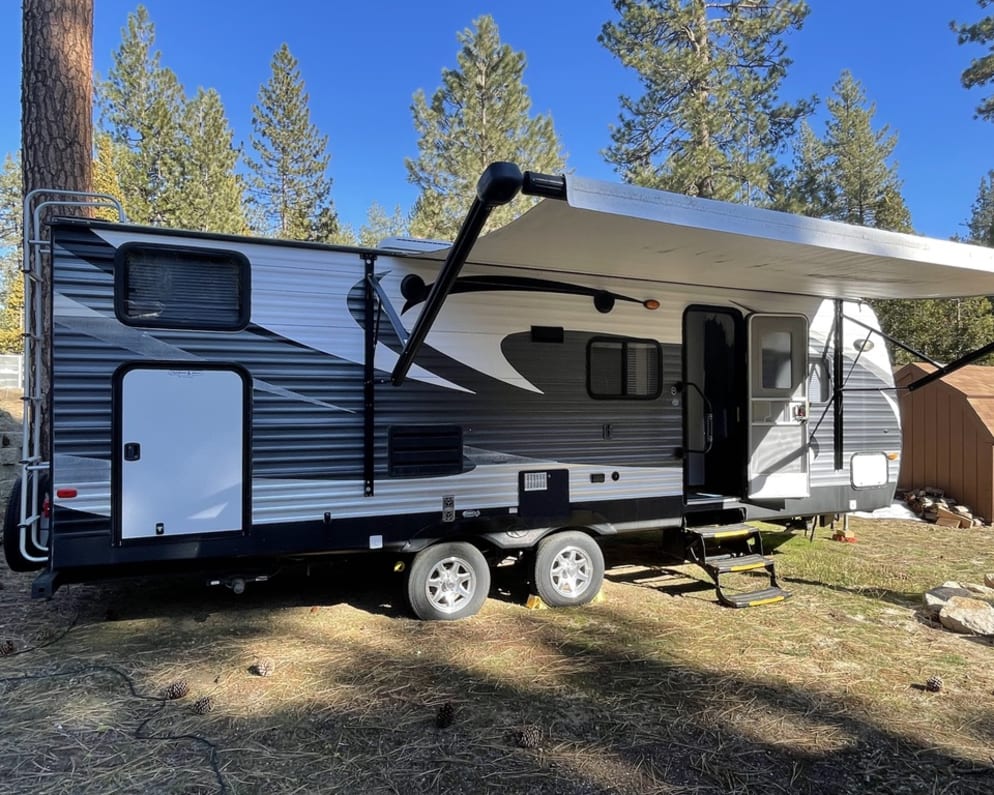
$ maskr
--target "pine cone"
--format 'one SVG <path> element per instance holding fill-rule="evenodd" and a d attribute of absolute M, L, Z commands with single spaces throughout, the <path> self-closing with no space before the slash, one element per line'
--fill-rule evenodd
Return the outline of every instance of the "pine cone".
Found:
<path fill-rule="evenodd" d="M 451 702 L 447 702 L 440 706 L 436 715 L 435 724 L 437 728 L 442 729 L 448 728 L 452 724 L 454 717 L 454 708 Z"/>
<path fill-rule="evenodd" d="M 9 639 L 0 640 L 0 656 L 7 656 L 14 653 L 16 649 L 14 642 Z"/>
<path fill-rule="evenodd" d="M 541 731 L 537 726 L 531 725 L 527 725 L 512 730 L 512 738 L 514 742 L 518 747 L 528 749 L 535 749 L 541 747 L 542 735 Z"/>
<path fill-rule="evenodd" d="M 940 692 L 943 687 L 943 681 L 941 677 L 937 675 L 932 675 L 926 680 L 925 687 L 926 691 L 931 692 Z"/>
<path fill-rule="evenodd" d="M 163 693 L 165 698 L 171 700 L 181 699 L 189 694 L 189 686 L 187 682 L 181 679 L 171 683 L 165 688 Z"/>
<path fill-rule="evenodd" d="M 255 675 L 262 677 L 268 677 L 275 671 L 275 665 L 271 659 L 260 659 L 250 667 L 250 671 Z"/>
<path fill-rule="evenodd" d="M 214 709 L 214 699 L 209 696 L 205 696 L 197 699 L 194 703 L 192 707 L 194 713 L 200 715 L 206 714 Z"/>

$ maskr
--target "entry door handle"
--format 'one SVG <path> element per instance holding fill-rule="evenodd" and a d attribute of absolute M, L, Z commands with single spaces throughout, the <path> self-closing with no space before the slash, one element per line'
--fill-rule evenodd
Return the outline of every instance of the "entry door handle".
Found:
<path fill-rule="evenodd" d="M 124 448 L 124 461 L 138 461 L 141 456 L 141 443 L 131 442 L 129 443 L 125 443 Z"/>

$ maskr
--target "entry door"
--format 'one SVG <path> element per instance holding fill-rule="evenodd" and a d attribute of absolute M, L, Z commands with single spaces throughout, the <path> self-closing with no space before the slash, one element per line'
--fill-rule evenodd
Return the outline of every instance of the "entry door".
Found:
<path fill-rule="evenodd" d="M 766 499 L 807 497 L 810 489 L 809 478 L 807 373 L 808 326 L 806 317 L 796 315 L 755 314 L 748 317 L 749 359 L 749 401 L 750 405 L 748 483 L 749 498 Z"/>
<path fill-rule="evenodd" d="M 684 351 L 684 374 L 682 396 L 684 415 L 684 480 L 687 493 L 702 495 L 741 497 L 745 483 L 744 465 L 746 456 L 745 421 L 745 349 L 742 318 L 737 311 L 718 307 L 692 306 L 685 311 L 683 325 Z"/>
<path fill-rule="evenodd" d="M 190 369 L 142 368 L 129 370 L 122 377 L 120 391 L 120 480 L 119 525 L 122 540 L 242 531 L 245 488 L 245 429 L 246 381 L 240 373 L 230 369 Z"/>

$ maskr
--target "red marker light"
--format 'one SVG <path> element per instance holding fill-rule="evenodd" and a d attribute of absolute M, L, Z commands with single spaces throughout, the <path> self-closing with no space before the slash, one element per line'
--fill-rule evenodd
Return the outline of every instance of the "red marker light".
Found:
<path fill-rule="evenodd" d="M 61 499 L 71 499 L 77 497 L 78 493 L 77 489 L 73 488 L 61 488 L 56 490 L 56 496 Z"/>

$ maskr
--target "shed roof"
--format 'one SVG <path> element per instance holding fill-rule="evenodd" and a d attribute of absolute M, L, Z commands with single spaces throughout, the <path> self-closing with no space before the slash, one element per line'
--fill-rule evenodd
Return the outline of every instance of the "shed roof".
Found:
<path fill-rule="evenodd" d="M 940 382 L 971 400 L 994 399 L 994 367 L 975 365 L 967 365 L 943 377 Z M 933 372 L 938 368 L 926 363 L 918 362 L 906 365 L 899 369 L 895 375 L 895 380 L 898 385 L 903 385 L 923 375 Z"/>

